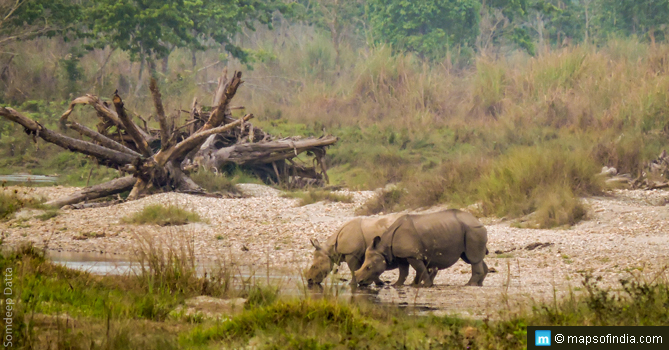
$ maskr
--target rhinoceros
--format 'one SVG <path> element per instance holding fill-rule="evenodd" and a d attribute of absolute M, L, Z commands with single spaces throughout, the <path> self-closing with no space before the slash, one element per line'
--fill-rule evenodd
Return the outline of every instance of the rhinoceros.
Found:
<path fill-rule="evenodd" d="M 333 268 L 335 264 L 340 265 L 344 260 L 347 264 L 352 272 L 358 269 L 363 263 L 366 249 L 371 243 L 374 237 L 381 235 L 395 220 L 401 216 L 401 214 L 394 214 L 381 217 L 371 218 L 356 218 L 346 223 L 335 233 L 328 238 L 324 246 L 320 245 L 317 240 L 310 240 L 315 249 L 312 264 L 309 268 L 303 271 L 309 285 L 320 284 L 323 280 Z M 383 283 L 377 278 L 372 281 L 379 285 Z M 351 285 L 357 285 L 353 275 Z"/>
<path fill-rule="evenodd" d="M 405 215 L 400 218 L 379 237 L 375 237 L 366 250 L 364 264 L 354 274 L 356 280 L 363 284 L 368 284 L 379 279 L 380 275 L 387 270 L 398 268 L 400 275 L 396 285 L 403 285 L 408 274 L 410 265 L 417 271 L 414 285 L 419 286 L 422 281 L 426 287 L 432 286 L 437 271 L 452 266 L 461 258 L 472 267 L 472 275 L 467 285 L 480 287 L 488 272 L 488 268 L 483 259 L 488 252 L 486 247 L 487 239 L 487 231 L 477 218 L 469 213 L 458 210 L 446 210 L 433 213 L 418 215 Z"/>

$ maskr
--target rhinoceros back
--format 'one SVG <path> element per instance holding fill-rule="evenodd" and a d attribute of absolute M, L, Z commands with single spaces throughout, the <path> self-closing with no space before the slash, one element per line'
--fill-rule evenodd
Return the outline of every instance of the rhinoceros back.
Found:
<path fill-rule="evenodd" d="M 346 223 L 336 232 L 328 238 L 328 243 L 332 249 L 332 254 L 346 255 L 355 254 L 357 255 L 362 248 L 364 255 L 364 248 L 365 244 L 361 228 L 361 224 L 362 218 L 356 218 Z"/>
<path fill-rule="evenodd" d="M 365 240 L 366 246 L 370 245 L 375 237 L 384 235 L 384 232 L 403 214 L 393 214 L 385 216 L 372 218 L 363 218 L 360 223 L 363 234 Z"/>
<path fill-rule="evenodd" d="M 449 267 L 459 259 L 464 256 L 468 262 L 479 262 L 485 255 L 485 246 L 487 238 L 485 229 L 475 217 L 470 214 L 457 210 L 447 210 L 433 213 L 418 215 L 409 215 L 396 231 L 394 237 L 388 237 L 392 242 L 392 254 L 401 258 L 411 257 L 430 262 L 431 265 L 441 268 Z"/>

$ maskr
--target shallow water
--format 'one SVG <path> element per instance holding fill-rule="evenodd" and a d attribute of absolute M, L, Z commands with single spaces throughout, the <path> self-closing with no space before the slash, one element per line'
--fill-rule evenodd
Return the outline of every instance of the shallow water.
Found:
<path fill-rule="evenodd" d="M 51 176 L 38 175 L 20 174 L 14 174 L 12 175 L 0 175 L 0 182 L 6 181 L 7 182 L 32 183 L 55 183 L 59 177 Z"/>
<path fill-rule="evenodd" d="M 93 274 L 102 275 L 121 275 L 140 271 L 137 263 L 131 262 L 129 258 L 117 255 L 90 253 L 69 252 L 47 251 L 47 258 L 53 262 L 75 270 L 85 271 Z"/>

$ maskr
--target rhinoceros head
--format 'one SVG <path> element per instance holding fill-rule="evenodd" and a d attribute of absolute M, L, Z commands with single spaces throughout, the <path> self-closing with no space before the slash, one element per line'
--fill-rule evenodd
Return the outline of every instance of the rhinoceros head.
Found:
<path fill-rule="evenodd" d="M 380 245 L 381 238 L 378 236 L 374 238 L 372 244 L 367 249 L 365 253 L 365 260 L 361 268 L 355 271 L 355 277 L 359 284 L 363 285 L 367 285 L 378 279 L 379 277 L 386 269 L 387 264 Z"/>
<path fill-rule="evenodd" d="M 310 240 L 315 249 L 312 263 L 310 267 L 304 270 L 304 275 L 309 285 L 320 284 L 325 278 L 332 269 L 333 263 L 328 255 L 326 250 L 321 247 L 317 240 Z"/>

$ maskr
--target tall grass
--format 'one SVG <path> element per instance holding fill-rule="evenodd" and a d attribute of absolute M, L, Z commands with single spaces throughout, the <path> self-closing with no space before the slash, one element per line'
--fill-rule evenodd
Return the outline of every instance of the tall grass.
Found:
<path fill-rule="evenodd" d="M 598 165 L 593 163 L 588 153 L 581 150 L 562 149 L 553 147 L 524 147 L 509 152 L 494 162 L 489 173 L 481 178 L 476 186 L 477 196 L 482 202 L 482 209 L 485 214 L 495 214 L 501 216 L 508 214 L 514 216 L 526 215 L 546 206 L 556 205 L 556 201 L 548 199 L 546 195 L 553 194 L 571 199 L 575 195 L 580 196 L 599 193 L 602 189 L 601 177 L 596 176 L 599 170 Z M 570 222 L 560 222 L 565 224 Z"/>
<path fill-rule="evenodd" d="M 282 24 L 275 31 L 259 30 L 244 37 L 244 44 L 258 52 L 251 71 L 235 60 L 226 62 L 231 69 L 245 69 L 245 85 L 234 101 L 258 116 L 255 124 L 276 135 L 318 136 L 329 132 L 341 137 L 337 145 L 329 149 L 328 164 L 335 183 L 358 189 L 373 189 L 395 182 L 410 191 L 400 199 L 397 208 L 428 205 L 441 202 L 466 205 L 482 201 L 486 214 L 517 216 L 543 207 L 545 212 L 559 211 L 561 206 L 576 208 L 574 197 L 599 193 L 600 187 L 591 180 L 597 169 L 606 164 L 637 177 L 643 169 L 643 164 L 663 151 L 669 131 L 669 78 L 667 65 L 669 44 L 648 45 L 631 39 L 613 39 L 601 46 L 570 46 L 550 49 L 532 58 L 520 52 L 494 58 L 477 56 L 471 65 L 462 67 L 423 61 L 410 54 L 395 54 L 386 46 L 367 46 L 362 38 L 351 38 L 341 49 L 338 65 L 334 63 L 334 51 L 328 36 L 310 26 Z M 67 53 L 57 40 L 42 39 L 16 44 L 15 52 L 34 56 L 10 67 L 13 80 L 7 80 L 4 101 L 17 106 L 30 99 L 48 99 L 65 89 L 56 61 Z M 197 53 L 198 65 L 193 69 L 189 51 L 177 49 L 170 56 L 170 70 L 160 78 L 168 109 L 188 109 L 194 95 L 208 102 L 223 63 L 204 69 L 221 58 L 217 50 Z M 97 73 L 110 51 L 94 51 L 81 59 L 87 88 L 82 90 L 109 96 L 116 86 L 127 89 L 127 106 L 138 113 L 150 115 L 152 107 L 146 87 L 136 96 L 138 65 L 129 62 L 126 54 L 114 51 L 104 69 Z M 538 203 L 536 192 L 557 191 L 551 205 Z M 90 111 L 82 110 L 75 117 L 92 125 L 94 118 Z M 566 209 L 567 218 L 543 222 L 570 222 L 580 209 Z M 17 127 L 4 133 L 19 140 Z M 10 143 L 2 139 L 3 151 L 6 155 Z M 44 161 L 36 160 L 35 170 L 44 167 Z M 38 53 L 50 51 L 56 58 Z M 504 195 L 505 185 L 512 191 Z M 26 86 L 41 86 L 37 91 Z M 565 217 L 561 213 L 549 217 Z"/>

